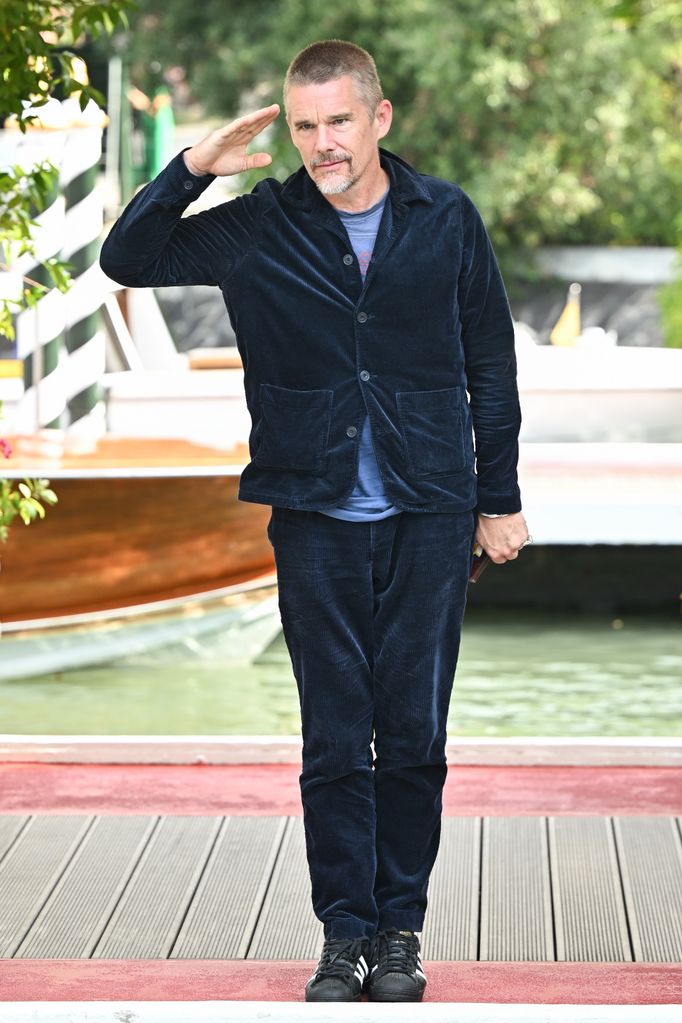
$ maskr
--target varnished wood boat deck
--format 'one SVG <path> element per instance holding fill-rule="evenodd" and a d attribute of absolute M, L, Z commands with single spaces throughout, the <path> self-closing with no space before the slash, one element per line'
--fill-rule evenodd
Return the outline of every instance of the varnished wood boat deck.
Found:
<path fill-rule="evenodd" d="M 199 476 L 203 470 L 233 472 L 243 467 L 249 459 L 247 444 L 238 444 L 228 449 L 191 442 L 183 438 L 142 438 L 105 435 L 97 438 L 77 438 L 56 430 L 47 430 L 37 435 L 11 436 L 7 439 L 13 453 L 3 466 L 3 473 L 11 478 L 25 475 L 48 474 L 55 479 L 89 475 L 111 478 L 115 475 L 121 478 L 143 469 L 147 475 L 195 472 Z"/>
<path fill-rule="evenodd" d="M 309 960 L 317 957 L 321 941 L 320 927 L 312 914 L 300 817 L 260 816 L 10 814 L 0 817 L 0 957 L 22 959 L 220 959 Z M 431 882 L 431 900 L 423 941 L 425 959 L 463 961 L 669 963 L 682 961 L 682 821 L 673 816 L 573 816 L 445 817 L 441 851 Z"/>
<path fill-rule="evenodd" d="M 249 455 L 243 445 L 227 451 L 176 439 L 103 437 L 74 451 L 70 446 L 79 440 L 58 434 L 9 438 L 13 453 L 2 470 L 10 479 L 43 474 L 53 481 L 60 500 L 32 531 L 13 529 L 3 552 L 3 585 L 0 589 L 0 622 L 13 623 L 31 622 L 70 625 L 75 616 L 109 613 L 142 605 L 147 609 L 202 595 L 206 598 L 274 573 L 273 551 L 265 532 L 271 507 L 238 501 L 239 476 Z"/>

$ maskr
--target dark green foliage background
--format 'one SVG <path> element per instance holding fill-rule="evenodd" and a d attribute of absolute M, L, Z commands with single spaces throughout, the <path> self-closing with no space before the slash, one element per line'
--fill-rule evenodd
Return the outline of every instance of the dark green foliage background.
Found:
<path fill-rule="evenodd" d="M 477 0 L 365 0 L 361 3 L 323 0 L 204 0 L 203 5 L 188 5 L 185 0 L 141 0 L 130 41 L 133 72 L 142 86 L 152 64 L 184 66 L 193 94 L 209 114 L 228 120 L 240 112 L 281 99 L 281 82 L 290 58 L 311 40 L 333 37 L 348 38 L 369 49 L 375 56 L 385 91 L 396 107 L 395 121 L 386 145 L 425 171 L 457 181 L 475 198 L 500 249 L 555 243 L 674 245 L 678 241 L 682 138 L 682 2 L 678 0 L 499 0 L 482 4 Z M 299 164 L 281 117 L 269 146 L 275 160 L 269 172 L 283 178 Z"/>

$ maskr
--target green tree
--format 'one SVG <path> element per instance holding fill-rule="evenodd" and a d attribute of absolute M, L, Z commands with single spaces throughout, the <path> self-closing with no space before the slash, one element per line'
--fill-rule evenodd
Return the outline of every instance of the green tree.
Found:
<path fill-rule="evenodd" d="M 91 97 L 101 103 L 101 94 L 73 76 L 72 60 L 74 56 L 73 45 L 83 35 L 97 35 L 114 32 L 119 24 L 126 23 L 125 10 L 131 6 L 130 0 L 56 0 L 4 0 L 0 10 L 0 40 L 2 44 L 3 64 L 0 91 L 0 109 L 5 117 L 12 114 L 22 119 L 22 131 L 38 113 L 23 115 L 28 100 L 35 109 L 44 104 L 59 90 L 64 97 L 74 94 L 80 95 L 83 110 Z"/>
<path fill-rule="evenodd" d="M 485 4 L 472 0 L 369 0 L 361 4 L 320 0 L 252 0 L 247 6 L 231 0 L 212 0 L 193 10 L 180 0 L 142 0 L 133 43 L 134 72 L 141 76 L 152 60 L 185 67 L 194 95 L 210 113 L 227 119 L 246 106 L 278 101 L 287 61 L 306 43 L 324 37 L 350 38 L 375 54 L 386 95 L 395 102 L 397 116 L 386 144 L 425 171 L 459 182 L 481 207 L 500 251 L 546 243 L 674 244 L 673 219 L 677 209 L 682 158 L 682 0 L 500 0 Z M 282 117 L 272 132 L 273 173 L 284 177 L 298 165 Z"/>

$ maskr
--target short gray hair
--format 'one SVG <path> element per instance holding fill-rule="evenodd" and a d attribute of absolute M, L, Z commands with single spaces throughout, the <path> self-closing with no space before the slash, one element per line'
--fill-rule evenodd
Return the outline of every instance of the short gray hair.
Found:
<path fill-rule="evenodd" d="M 312 43 L 299 52 L 290 65 L 285 75 L 283 93 L 286 110 L 289 87 L 297 85 L 322 84 L 347 75 L 354 81 L 360 98 L 372 118 L 383 95 L 381 85 L 373 57 L 364 49 L 349 41 L 331 39 Z"/>

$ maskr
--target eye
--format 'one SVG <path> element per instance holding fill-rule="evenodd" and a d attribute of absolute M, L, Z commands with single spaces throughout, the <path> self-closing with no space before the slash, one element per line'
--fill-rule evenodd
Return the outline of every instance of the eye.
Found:
<path fill-rule="evenodd" d="M 334 119 L 333 123 L 336 124 L 342 124 L 347 122 L 348 118 L 343 117 L 339 117 Z"/>

